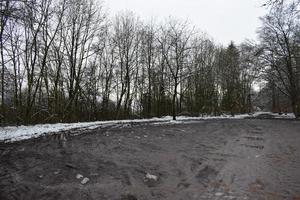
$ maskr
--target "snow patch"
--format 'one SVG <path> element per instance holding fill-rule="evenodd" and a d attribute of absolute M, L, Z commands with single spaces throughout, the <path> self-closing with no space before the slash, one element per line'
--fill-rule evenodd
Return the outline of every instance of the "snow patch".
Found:
<path fill-rule="evenodd" d="M 41 124 L 30 126 L 16 126 L 0 127 L 0 141 L 8 142 L 12 142 L 35 138 L 39 137 L 46 134 L 53 134 L 65 131 L 78 130 L 91 130 L 99 128 L 104 128 L 106 127 L 120 125 L 121 127 L 125 125 L 127 126 L 131 123 L 162 122 L 166 122 L 170 120 L 168 116 L 163 118 L 142 119 L 134 120 L 126 120 L 104 121 L 91 122 L 75 123 L 68 123 L 46 124 Z"/>
<path fill-rule="evenodd" d="M 146 123 L 150 123 L 155 125 L 166 124 L 173 124 L 192 123 L 197 122 L 200 120 L 225 119 L 244 119 L 248 117 L 254 117 L 258 116 L 262 114 L 267 114 L 271 115 L 275 118 L 292 119 L 296 117 L 291 113 L 280 115 L 274 113 L 266 112 L 258 112 L 251 115 L 247 114 L 235 115 L 236 116 L 226 115 L 217 116 L 205 115 L 198 117 L 177 116 L 177 120 L 173 120 L 171 116 L 167 116 L 159 118 L 128 120 L 100 121 L 93 122 L 73 123 L 42 124 L 31 126 L 16 126 L 0 127 L 0 142 L 14 142 L 39 137 L 43 135 L 47 135 L 59 133 L 65 131 L 80 130 L 91 130 L 99 128 L 111 127 L 112 126 L 116 127 L 121 128 L 125 126 L 130 126 L 131 124 Z"/>

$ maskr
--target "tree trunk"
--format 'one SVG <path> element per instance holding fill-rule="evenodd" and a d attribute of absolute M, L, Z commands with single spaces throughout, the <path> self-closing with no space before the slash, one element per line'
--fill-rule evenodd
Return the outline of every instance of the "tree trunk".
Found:
<path fill-rule="evenodd" d="M 176 104 L 177 92 L 178 82 L 177 84 L 177 79 L 175 79 L 175 84 L 173 97 L 172 102 L 172 112 L 173 120 L 176 120 Z"/>

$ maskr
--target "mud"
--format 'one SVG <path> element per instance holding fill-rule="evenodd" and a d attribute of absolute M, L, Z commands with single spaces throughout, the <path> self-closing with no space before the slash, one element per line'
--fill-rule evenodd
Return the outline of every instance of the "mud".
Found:
<path fill-rule="evenodd" d="M 133 124 L 126 126 L 97 129 L 81 135 L 70 133 L 36 139 L 10 144 L 0 144 L 0 199 L 26 199 L 30 200 L 39 199 L 71 199 L 136 200 L 159 199 L 181 200 L 198 199 L 228 199 L 271 200 L 288 199 L 295 200 L 300 199 L 300 121 L 283 120 L 247 119 L 245 120 L 213 120 L 192 122 L 187 124 L 180 124 L 158 125 L 153 124 L 141 125 Z M 75 177 L 79 174 L 90 179 L 88 183 L 82 185 L 80 180 Z M 148 179 L 145 174 L 150 174 L 158 179 Z"/>

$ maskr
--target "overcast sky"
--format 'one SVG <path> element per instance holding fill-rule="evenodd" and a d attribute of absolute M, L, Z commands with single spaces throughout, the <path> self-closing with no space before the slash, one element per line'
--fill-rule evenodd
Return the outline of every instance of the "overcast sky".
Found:
<path fill-rule="evenodd" d="M 245 40 L 246 38 L 256 40 L 256 29 L 260 24 L 259 17 L 265 14 L 265 9 L 261 7 L 263 0 L 105 0 L 104 3 L 105 7 L 109 9 L 109 13 L 113 15 L 120 11 L 129 10 L 135 13 L 143 19 L 147 20 L 154 18 L 158 21 L 162 21 L 168 17 L 173 16 L 183 20 L 188 19 L 198 29 L 206 32 L 213 37 L 215 41 L 226 45 L 232 40 L 239 43 Z"/>

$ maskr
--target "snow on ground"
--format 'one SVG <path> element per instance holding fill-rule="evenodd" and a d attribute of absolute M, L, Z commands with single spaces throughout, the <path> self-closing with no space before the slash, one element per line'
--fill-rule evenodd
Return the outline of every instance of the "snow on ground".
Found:
<path fill-rule="evenodd" d="M 213 116 L 204 115 L 199 117 L 194 117 L 178 116 L 176 121 L 172 120 L 172 116 L 168 116 L 160 118 L 143 119 L 129 120 L 125 120 L 103 121 L 92 122 L 74 123 L 68 123 L 46 124 L 41 124 L 30 126 L 16 126 L 0 127 L 0 142 L 14 142 L 39 137 L 43 135 L 49 134 L 53 134 L 58 133 L 63 131 L 80 130 L 90 130 L 98 128 L 104 128 L 108 126 L 117 125 L 129 125 L 132 123 L 143 123 L 166 124 L 171 124 L 186 123 L 193 122 L 198 120 L 221 119 L 244 119 L 251 116 L 255 117 L 264 114 L 272 115 L 275 118 L 286 118 L 290 119 L 295 118 L 294 114 L 280 115 L 274 113 L 266 112 L 258 112 L 251 115 L 247 114 L 235 115 L 234 117 L 229 115 Z"/>
<path fill-rule="evenodd" d="M 59 132 L 72 130 L 77 129 L 83 130 L 94 129 L 102 127 L 104 128 L 108 126 L 119 124 L 141 123 L 150 122 L 166 122 L 171 120 L 171 117 L 165 117 L 163 118 L 142 119 L 136 120 L 126 120 L 104 121 L 90 122 L 72 123 L 68 123 L 46 124 L 41 124 L 30 126 L 16 126 L 0 127 L 0 141 L 8 142 L 12 142 L 24 140 L 34 138 L 40 137 L 41 135 L 58 133 Z"/>
<path fill-rule="evenodd" d="M 295 117 L 296 116 L 292 113 L 290 113 L 279 115 L 275 113 L 273 113 L 271 114 L 275 117 L 273 118 L 284 119 L 294 119 Z"/>

